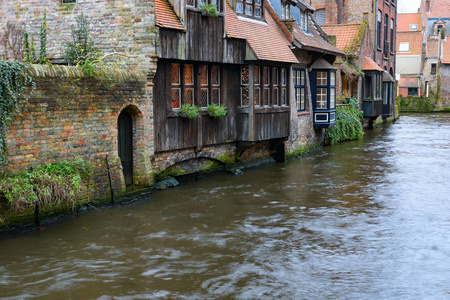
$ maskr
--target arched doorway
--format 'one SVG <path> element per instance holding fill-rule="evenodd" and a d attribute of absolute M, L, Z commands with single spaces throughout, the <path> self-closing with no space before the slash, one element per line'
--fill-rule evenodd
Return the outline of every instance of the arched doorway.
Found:
<path fill-rule="evenodd" d="M 131 115 L 124 109 L 120 114 L 118 120 L 118 151 L 120 159 L 122 164 L 124 177 L 126 186 L 133 184 L 133 123 Z"/>

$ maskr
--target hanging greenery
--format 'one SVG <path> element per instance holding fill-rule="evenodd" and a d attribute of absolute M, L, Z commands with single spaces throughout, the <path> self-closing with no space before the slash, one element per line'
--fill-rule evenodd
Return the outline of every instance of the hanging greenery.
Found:
<path fill-rule="evenodd" d="M 324 141 L 325 145 L 333 145 L 344 141 L 355 140 L 362 138 L 363 134 L 363 128 L 361 122 L 363 112 L 359 111 L 359 103 L 357 99 L 353 98 L 348 98 L 348 105 L 340 106 L 336 107 L 336 122 L 335 126 L 326 130 L 325 135 L 325 139 Z"/>
<path fill-rule="evenodd" d="M 6 140 L 13 115 L 19 110 L 20 101 L 26 86 L 32 82 L 31 77 L 29 76 L 23 63 L 14 61 L 6 61 L 0 60 L 0 171 L 7 161 L 7 151 Z"/>

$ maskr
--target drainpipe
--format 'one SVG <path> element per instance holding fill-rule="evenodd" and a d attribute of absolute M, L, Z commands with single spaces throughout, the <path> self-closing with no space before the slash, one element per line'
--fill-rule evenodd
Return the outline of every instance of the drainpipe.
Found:
<path fill-rule="evenodd" d="M 374 25 L 375 29 L 375 36 L 374 43 L 375 47 L 374 48 L 374 60 L 376 63 L 377 59 L 377 51 L 378 45 L 377 45 L 378 27 L 377 21 L 378 5 L 378 0 L 375 0 L 375 10 L 374 8 L 375 16 L 375 21 Z"/>

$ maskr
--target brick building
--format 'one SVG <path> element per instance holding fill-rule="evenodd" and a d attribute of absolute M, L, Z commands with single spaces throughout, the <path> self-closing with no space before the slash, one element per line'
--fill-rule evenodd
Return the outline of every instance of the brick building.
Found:
<path fill-rule="evenodd" d="M 394 83 L 395 65 L 396 23 L 397 9 L 395 0 L 382 1 L 380 0 L 349 0 L 345 1 L 341 0 L 310 0 L 311 5 L 316 8 L 316 17 L 321 23 L 331 26 L 337 24 L 362 24 L 365 19 L 369 29 L 371 38 L 372 52 L 367 57 L 374 61 L 382 70 L 387 72 L 382 74 L 383 82 L 379 83 L 370 79 L 375 85 L 373 91 L 380 90 L 380 97 L 367 97 L 368 93 L 360 100 L 365 102 L 365 117 L 372 121 L 381 115 L 383 119 L 389 118 L 394 116 Z M 382 99 L 383 104 L 373 102 L 369 104 L 369 100 L 378 101 Z M 370 80 L 365 79 L 365 84 Z M 363 91 L 370 91 L 364 88 Z M 377 92 L 373 95 L 379 95 Z"/>
<path fill-rule="evenodd" d="M 424 93 L 423 92 L 420 87 L 422 63 L 422 43 L 423 39 L 421 14 L 417 13 L 410 13 L 406 14 L 397 14 L 397 32 L 396 77 L 398 81 L 397 94 L 404 96 L 418 96 Z"/>
<path fill-rule="evenodd" d="M 437 0 L 427 0 L 422 2 L 419 10 L 422 20 L 423 25 L 422 29 L 424 49 L 422 51 L 422 66 L 421 70 L 422 76 L 420 86 L 422 90 L 421 94 L 437 97 L 438 101 L 438 106 L 450 107 L 450 43 L 448 43 L 450 20 L 450 8 L 447 1 Z"/>

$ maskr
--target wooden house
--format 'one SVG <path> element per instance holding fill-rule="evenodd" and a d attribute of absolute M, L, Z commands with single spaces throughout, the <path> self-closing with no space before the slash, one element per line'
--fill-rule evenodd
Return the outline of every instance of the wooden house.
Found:
<path fill-rule="evenodd" d="M 154 81 L 154 103 L 155 155 L 164 153 L 169 156 L 182 149 L 199 153 L 206 147 L 225 144 L 234 145 L 236 151 L 242 145 L 252 145 L 264 141 L 270 141 L 271 146 L 287 138 L 290 132 L 290 79 L 291 65 L 298 62 L 295 56 L 290 49 L 291 44 L 274 19 L 275 14 L 266 0 L 240 1 L 229 3 L 225 1 L 208 3 L 214 5 L 218 11 L 216 16 L 210 15 L 200 1 L 179 1 L 155 0 L 156 23 L 159 28 L 159 49 L 157 70 Z M 227 116 L 218 119 L 209 116 L 207 110 L 212 103 L 227 106 Z M 193 119 L 185 118 L 181 109 L 184 104 L 191 104 L 200 108 L 200 117 Z"/>

